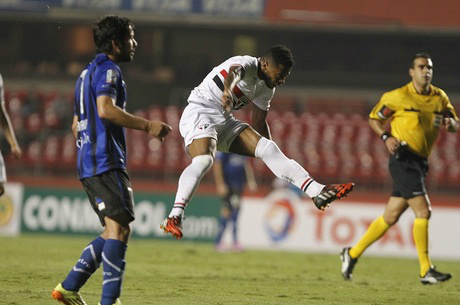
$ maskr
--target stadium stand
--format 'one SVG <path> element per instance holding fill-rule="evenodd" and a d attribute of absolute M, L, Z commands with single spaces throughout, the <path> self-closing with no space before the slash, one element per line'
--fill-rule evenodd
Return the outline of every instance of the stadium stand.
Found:
<path fill-rule="evenodd" d="M 351 179 L 362 185 L 387 186 L 390 182 L 387 167 L 387 152 L 381 140 L 373 134 L 367 123 L 367 105 L 362 101 L 356 101 L 351 112 L 349 107 L 336 107 L 344 101 L 326 99 L 322 108 L 320 99 L 310 99 L 312 106 L 305 100 L 307 111 L 302 111 L 295 99 L 283 97 L 282 101 L 275 101 L 273 105 L 283 105 L 271 109 L 268 118 L 273 138 L 287 156 L 298 161 L 316 178 L 324 181 L 332 179 L 345 180 Z M 70 127 L 73 112 L 72 93 L 52 91 L 46 92 L 28 92 L 26 89 L 6 92 L 7 106 L 19 140 L 24 148 L 24 157 L 19 162 L 5 154 L 13 175 L 17 172 L 21 174 L 66 173 L 75 175 L 75 143 Z M 128 165 L 133 176 L 153 178 L 176 178 L 189 162 L 178 128 L 182 107 L 170 105 L 162 107 L 153 106 L 133 112 L 146 118 L 162 120 L 173 126 L 173 130 L 163 143 L 139 131 L 127 130 L 129 161 Z M 460 140 L 460 133 L 453 134 L 441 131 L 438 144 L 435 148 L 430 159 L 430 174 L 427 181 L 430 187 L 438 189 L 453 187 L 460 181 L 460 155 L 458 151 Z M 259 181 L 268 183 L 275 177 L 261 161 L 253 159 L 252 163 Z M 239 119 L 250 122 L 250 111 L 241 111 L 235 113 Z M 31 94 L 35 95 L 37 99 L 30 99 Z M 347 106 L 354 103 L 347 100 Z"/>

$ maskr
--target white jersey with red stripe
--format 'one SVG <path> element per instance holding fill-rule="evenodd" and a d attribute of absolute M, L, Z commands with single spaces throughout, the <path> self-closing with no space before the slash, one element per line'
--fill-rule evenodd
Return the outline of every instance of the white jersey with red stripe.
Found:
<path fill-rule="evenodd" d="M 240 66 L 244 71 L 242 79 L 237 83 L 233 90 L 233 102 L 232 109 L 237 110 L 246 106 L 251 102 L 264 111 L 268 111 L 270 107 L 270 102 L 275 92 L 275 88 L 268 88 L 263 79 L 258 78 L 258 58 L 250 56 L 236 56 L 230 58 L 212 70 L 201 83 L 201 84 L 193 89 L 188 99 L 189 102 L 199 103 L 211 106 L 222 105 L 221 99 L 223 92 L 223 81 L 231 66 Z"/>

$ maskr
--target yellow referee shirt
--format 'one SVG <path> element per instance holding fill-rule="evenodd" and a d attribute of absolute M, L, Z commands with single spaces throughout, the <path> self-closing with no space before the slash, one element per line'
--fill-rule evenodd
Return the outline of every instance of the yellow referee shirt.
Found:
<path fill-rule="evenodd" d="M 412 82 L 400 88 L 385 93 L 369 115 L 370 119 L 376 119 L 385 122 L 391 118 L 391 132 L 392 136 L 407 143 L 411 151 L 422 157 L 428 158 L 432 150 L 438 136 L 440 129 L 443 125 L 443 117 L 452 117 L 458 121 L 456 113 L 445 92 L 440 88 L 430 85 L 430 93 L 427 95 L 419 94 L 416 90 Z"/>

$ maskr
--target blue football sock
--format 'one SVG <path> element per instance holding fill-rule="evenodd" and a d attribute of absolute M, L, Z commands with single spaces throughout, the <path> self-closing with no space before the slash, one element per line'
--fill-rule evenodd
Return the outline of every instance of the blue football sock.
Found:
<path fill-rule="evenodd" d="M 216 237 L 215 242 L 216 245 L 220 243 L 227 224 L 227 218 L 223 217 L 222 216 L 219 220 L 219 227 L 218 232 Z"/>
<path fill-rule="evenodd" d="M 101 305 L 110 305 L 114 304 L 121 293 L 122 282 L 124 274 L 125 264 L 125 255 L 127 248 L 127 244 L 118 240 L 108 239 L 105 244 L 102 255 L 103 265 L 103 283 L 102 292 Z"/>
<path fill-rule="evenodd" d="M 237 234 L 237 222 L 239 211 L 240 210 L 236 209 L 232 211 L 231 220 L 232 218 L 233 228 L 233 232 L 232 230 L 233 236 L 233 242 L 235 245 L 238 241 Z"/>
<path fill-rule="evenodd" d="M 75 265 L 66 278 L 62 283 L 62 285 L 66 290 L 75 291 L 79 291 L 81 287 L 85 284 L 88 279 L 98 268 L 102 260 L 101 256 L 105 242 L 106 242 L 100 235 L 90 243 L 88 245 L 83 251 L 80 258 Z"/>

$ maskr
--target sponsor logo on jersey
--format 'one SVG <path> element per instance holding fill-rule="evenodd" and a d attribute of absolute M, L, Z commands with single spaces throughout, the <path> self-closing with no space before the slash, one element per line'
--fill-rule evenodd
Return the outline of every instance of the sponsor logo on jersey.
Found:
<path fill-rule="evenodd" d="M 80 148 L 84 145 L 88 143 L 92 143 L 91 142 L 89 135 L 85 133 L 87 132 L 82 132 L 80 137 L 76 140 L 76 145 L 79 149 Z"/>
<path fill-rule="evenodd" d="M 86 130 L 87 126 L 87 119 L 83 119 L 85 120 L 78 121 L 77 124 L 77 131 L 81 131 Z"/>
<path fill-rule="evenodd" d="M 117 80 L 117 75 L 115 70 L 111 69 L 108 69 L 106 75 L 106 83 L 115 84 Z"/>
<path fill-rule="evenodd" d="M 234 110 L 238 110 L 241 109 L 249 104 L 251 101 L 250 99 L 243 95 L 244 96 L 239 97 L 235 104 L 234 102 L 233 108 Z"/>

